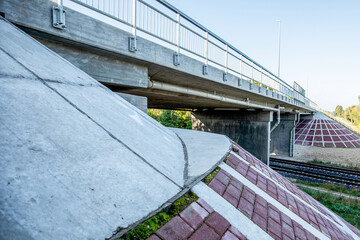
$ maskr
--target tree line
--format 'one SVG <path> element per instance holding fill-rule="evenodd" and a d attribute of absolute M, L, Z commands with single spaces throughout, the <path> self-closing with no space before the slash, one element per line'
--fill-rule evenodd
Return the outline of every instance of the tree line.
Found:
<path fill-rule="evenodd" d="M 340 117 L 350 122 L 356 126 L 360 126 L 360 96 L 358 97 L 359 103 L 358 105 L 354 105 L 349 107 L 344 110 L 342 106 L 340 105 L 339 105 L 335 108 L 334 115 L 338 117 Z"/>
<path fill-rule="evenodd" d="M 191 112 L 187 111 L 170 110 L 152 109 L 148 109 L 147 114 L 165 126 L 179 128 L 192 129 Z"/>

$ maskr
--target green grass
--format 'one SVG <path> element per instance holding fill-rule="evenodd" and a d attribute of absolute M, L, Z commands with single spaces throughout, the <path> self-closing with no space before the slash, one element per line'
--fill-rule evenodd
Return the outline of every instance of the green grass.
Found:
<path fill-rule="evenodd" d="M 296 184 L 297 183 L 309 186 L 322 188 L 327 190 L 346 194 L 357 197 L 360 197 L 360 191 L 353 189 L 349 189 L 343 186 L 339 186 L 330 184 L 320 183 L 314 183 L 306 181 L 298 180 L 296 180 Z"/>
<path fill-rule="evenodd" d="M 170 209 L 166 212 L 162 212 L 152 217 L 136 227 L 122 237 L 117 240 L 141 240 L 146 239 L 149 237 L 174 217 L 184 210 L 185 208 L 198 199 L 197 195 L 191 192 L 188 192 L 178 199 L 171 205 Z"/>
<path fill-rule="evenodd" d="M 328 193 L 323 193 L 321 192 L 300 187 L 303 191 L 307 193 L 315 199 L 340 216 L 351 224 L 359 229 L 360 229 L 360 201 L 358 200 L 350 199 L 338 196 Z"/>
<path fill-rule="evenodd" d="M 340 167 L 349 169 L 358 170 L 360 171 L 360 167 L 356 166 L 343 165 L 338 163 L 326 162 L 315 159 L 311 161 L 309 161 L 306 163 L 320 164 L 332 166 Z"/>
<path fill-rule="evenodd" d="M 217 168 L 204 178 L 203 181 L 205 184 L 209 184 L 219 171 L 220 169 L 218 166 Z"/>

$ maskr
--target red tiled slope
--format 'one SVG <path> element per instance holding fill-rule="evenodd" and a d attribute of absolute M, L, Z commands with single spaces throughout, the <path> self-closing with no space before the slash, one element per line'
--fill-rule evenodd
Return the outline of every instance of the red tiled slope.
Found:
<path fill-rule="evenodd" d="M 360 137 L 344 127 L 340 124 L 332 120 L 318 119 L 304 119 L 300 121 L 295 130 L 295 144 L 310 146 L 334 147 L 353 148 L 360 148 Z"/>
<path fill-rule="evenodd" d="M 333 215 L 331 211 L 310 196 L 299 189 L 288 180 L 271 169 L 266 165 L 238 145 L 234 145 L 233 149 L 244 161 L 232 155 L 228 159 L 226 163 L 238 172 L 248 180 L 254 184 L 287 208 L 324 234 L 332 239 L 353 239 L 352 237 L 338 227 L 339 220 L 346 224 L 352 231 L 360 237 L 360 231 L 341 218 L 336 219 Z M 320 213 L 315 211 L 301 201 L 301 200 L 310 205 Z M 295 195 L 302 200 L 296 199 L 296 198 L 292 195 Z M 253 170 L 255 167 L 259 172 Z M 331 220 L 326 219 L 322 214 Z M 285 188 L 289 192 L 284 191 Z M 230 203 L 229 198 L 227 198 Z"/>
<path fill-rule="evenodd" d="M 271 236 L 275 239 L 317 239 L 314 235 L 305 229 L 298 223 L 291 219 L 277 208 L 271 204 L 248 187 L 232 176 L 222 169 L 215 177 L 209 185 L 212 189 L 222 196 L 227 200 L 235 207 Z"/>
<path fill-rule="evenodd" d="M 232 226 L 230 224 L 225 218 L 218 213 L 202 199 L 199 199 L 190 205 L 177 216 L 172 219 L 154 234 L 147 239 L 150 240 L 157 240 L 161 239 L 168 240 L 183 240 L 187 239 L 192 240 L 216 240 L 220 239 L 225 240 L 246 240 L 246 237 L 242 233 Z"/>
<path fill-rule="evenodd" d="M 245 239 L 247 229 L 252 227 L 239 225 L 237 230 L 226 218 L 228 213 L 218 208 L 212 199 L 216 199 L 218 194 L 228 202 L 227 210 L 232 205 L 237 213 L 244 217 L 243 221 L 253 224 L 265 235 L 277 240 L 307 240 L 328 239 L 351 240 L 360 239 L 355 237 L 360 235 L 360 231 L 341 218 L 336 216 L 328 209 L 308 195 L 300 190 L 288 180 L 268 167 L 238 145 L 233 145 L 234 152 L 225 162 L 220 165 L 220 170 L 208 186 L 214 191 L 202 196 L 212 202 L 212 206 L 200 198 L 189 206 L 177 216 L 172 219 L 148 239 L 153 240 L 170 240 L 174 239 L 207 240 L 217 239 L 232 240 Z M 243 234 L 238 230 L 242 228 Z M 220 210 L 215 212 L 214 208 Z M 226 214 L 222 216 L 219 212 Z M 253 234 L 251 239 L 255 239 Z"/>

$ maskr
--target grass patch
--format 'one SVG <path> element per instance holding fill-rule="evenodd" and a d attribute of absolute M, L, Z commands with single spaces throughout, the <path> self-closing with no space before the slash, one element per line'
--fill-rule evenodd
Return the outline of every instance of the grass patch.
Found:
<path fill-rule="evenodd" d="M 300 180 L 296 180 L 296 184 L 297 183 L 309 186 L 322 188 L 327 190 L 337 192 L 346 194 L 357 197 L 360 197 L 360 192 L 357 190 L 353 189 L 349 189 L 343 186 L 331 185 L 333 184 L 327 183 L 329 184 L 323 183 L 316 183 Z"/>
<path fill-rule="evenodd" d="M 327 207 L 328 208 L 340 216 L 351 224 L 359 229 L 360 229 L 360 201 L 358 200 L 350 199 L 335 195 L 327 193 L 323 193 L 321 192 L 300 187 L 302 190 Z"/>
<path fill-rule="evenodd" d="M 219 171 L 220 169 L 218 166 L 215 170 L 214 168 L 214 171 L 213 171 L 203 179 L 203 182 L 208 185 L 213 179 Z"/>
<path fill-rule="evenodd" d="M 326 162 L 315 159 L 310 161 L 309 161 L 306 163 L 320 164 L 332 166 L 345 168 L 349 169 L 356 170 L 360 171 L 360 167 L 356 166 L 343 165 L 338 163 Z"/>
<path fill-rule="evenodd" d="M 190 191 L 185 194 L 174 202 L 170 208 L 167 212 L 161 212 L 147 220 L 133 229 L 122 237 L 117 240 L 141 240 L 146 239 L 149 237 L 168 222 L 174 217 L 184 210 L 185 208 L 198 199 L 198 196 Z"/>

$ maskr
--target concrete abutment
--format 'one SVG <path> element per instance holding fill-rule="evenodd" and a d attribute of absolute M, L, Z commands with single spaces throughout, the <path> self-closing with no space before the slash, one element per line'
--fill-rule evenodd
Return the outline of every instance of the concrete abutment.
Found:
<path fill-rule="evenodd" d="M 196 111 L 192 112 L 192 128 L 196 130 L 210 132 L 218 133 L 226 135 L 239 144 L 262 161 L 267 164 L 269 159 L 270 147 L 270 128 L 273 117 L 273 111 L 263 111 L 255 110 L 257 111 L 241 110 L 208 110 L 206 111 Z"/>

